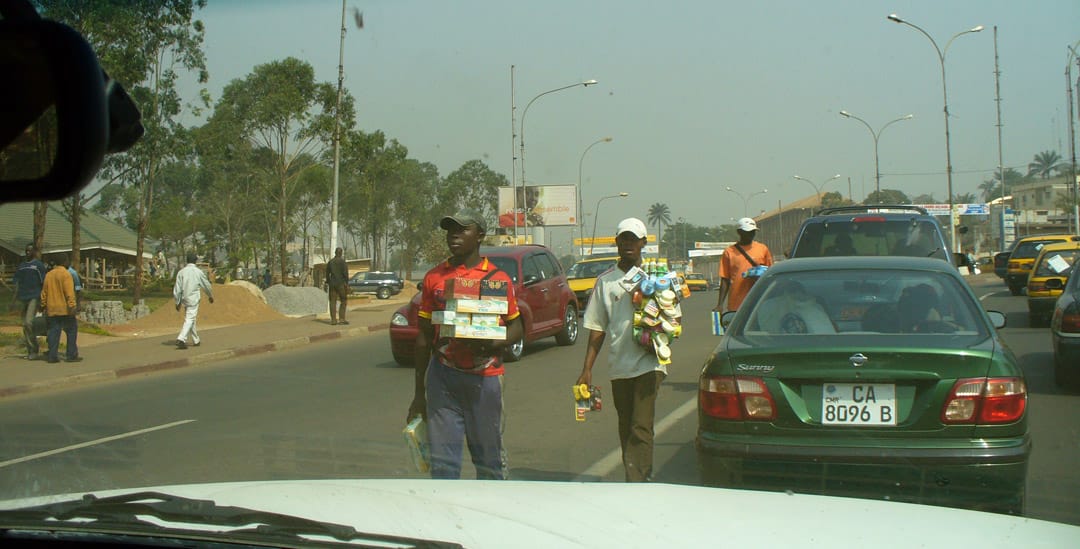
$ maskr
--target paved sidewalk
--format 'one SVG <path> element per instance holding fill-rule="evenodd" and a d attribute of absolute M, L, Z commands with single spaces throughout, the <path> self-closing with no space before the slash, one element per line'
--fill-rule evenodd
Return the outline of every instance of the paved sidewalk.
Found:
<path fill-rule="evenodd" d="M 351 308 L 347 317 L 349 325 L 330 326 L 327 314 L 229 326 L 200 328 L 201 346 L 179 350 L 175 348 L 175 334 L 147 337 L 88 337 L 83 345 L 84 334 L 80 334 L 80 354 L 85 358 L 82 362 L 49 364 L 44 360 L 28 361 L 22 356 L 0 356 L 0 398 L 106 381 L 193 366 L 239 357 L 287 349 L 320 342 L 363 336 L 388 329 L 391 316 L 398 307 L 407 302 L 407 298 L 396 296 L 388 300 L 377 301 Z"/>

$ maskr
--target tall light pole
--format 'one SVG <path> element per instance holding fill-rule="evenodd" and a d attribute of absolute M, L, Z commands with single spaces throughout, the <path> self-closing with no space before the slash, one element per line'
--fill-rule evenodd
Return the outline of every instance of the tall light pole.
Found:
<path fill-rule="evenodd" d="M 956 237 L 956 225 L 953 220 L 954 212 L 954 203 L 952 179 L 952 174 L 948 104 L 945 65 L 945 57 L 949 47 L 956 38 L 966 34 L 980 32 L 984 26 L 979 25 L 968 30 L 957 33 L 950 38 L 943 51 L 938 45 L 934 39 L 924 30 L 916 25 L 902 19 L 895 14 L 889 14 L 886 19 L 914 28 L 925 36 L 934 47 L 940 63 L 943 98 L 943 111 L 945 131 L 947 189 L 950 215 L 949 223 L 950 227 L 951 243 L 954 251 L 959 251 L 959 243 Z"/>
<path fill-rule="evenodd" d="M 829 178 L 819 185 L 818 185 L 811 180 L 800 176 L 796 174 L 797 175 L 793 175 L 793 179 L 805 181 L 810 184 L 815 190 L 817 198 L 819 203 L 819 208 L 821 205 L 821 191 L 826 184 L 833 180 L 840 178 L 841 176 L 839 173 Z"/>
<path fill-rule="evenodd" d="M 594 214 L 594 225 L 592 231 L 592 237 L 590 243 L 590 256 L 593 252 L 595 244 L 597 221 L 599 206 L 605 200 L 613 198 L 624 198 L 629 196 L 629 193 L 625 192 L 621 192 L 617 194 L 601 197 L 597 202 Z"/>
<path fill-rule="evenodd" d="M 345 0 L 342 0 L 342 8 L 339 49 L 338 84 L 336 101 L 335 124 L 333 137 L 334 155 L 332 200 L 331 209 L 331 235 L 330 249 L 332 254 L 338 245 L 338 205 L 340 162 L 340 129 L 341 107 L 343 95 L 343 62 L 344 42 L 346 30 L 345 23 L 346 5 Z M 358 15 L 356 20 L 358 26 L 362 29 L 362 16 Z"/>
<path fill-rule="evenodd" d="M 739 198 L 743 200 L 744 206 L 744 217 L 748 217 L 748 204 L 750 199 L 758 195 L 765 194 L 769 191 L 766 189 L 752 193 L 748 196 L 745 197 L 740 193 L 728 185 L 726 188 L 727 191 L 735 193 Z"/>
<path fill-rule="evenodd" d="M 879 156 L 879 138 L 882 132 L 890 125 L 896 122 L 913 119 L 913 114 L 909 114 L 891 121 L 887 123 L 876 132 L 873 129 L 865 120 L 842 109 L 839 114 L 845 117 L 854 119 L 862 123 L 868 130 L 873 138 L 874 146 L 875 168 L 875 174 L 876 190 L 880 199 L 880 179 Z"/>
<path fill-rule="evenodd" d="M 579 174 L 577 190 L 578 200 L 578 213 L 581 238 L 584 238 L 584 216 L 583 203 L 582 184 L 583 162 L 586 155 L 594 146 L 603 143 L 609 143 L 613 141 L 612 137 L 608 136 L 600 139 L 590 144 L 583 152 L 579 161 Z M 578 255 L 584 255 L 583 243 L 578 250 Z"/>
<path fill-rule="evenodd" d="M 596 79 L 591 79 L 549 90 L 541 93 L 532 98 L 527 104 L 522 114 L 520 126 L 519 139 L 521 170 L 521 186 L 524 190 L 527 185 L 525 165 L 525 118 L 529 109 L 534 102 L 542 96 L 580 86 L 587 87 L 598 83 Z M 524 227 L 527 231 L 528 225 L 528 217 L 526 212 L 524 223 Z M 526 202 L 521 209 L 527 209 L 528 205 Z M 516 222 L 517 213 L 515 210 L 514 215 Z M 516 226 L 515 228 L 515 238 L 516 236 Z"/>
<path fill-rule="evenodd" d="M 1070 224 L 1070 228 L 1075 227 L 1075 234 L 1080 234 L 1080 205 L 1077 201 L 1077 194 L 1080 190 L 1078 189 L 1076 165 L 1077 161 L 1076 152 L 1072 87 L 1071 64 L 1075 58 L 1080 66 L 1080 59 L 1074 46 L 1067 46 L 1068 54 L 1065 71 L 1065 75 L 1067 87 L 1067 97 L 1069 121 L 1070 153 L 1071 157 L 1070 167 L 1069 195 L 1073 201 L 1072 214 L 1075 225 Z"/>

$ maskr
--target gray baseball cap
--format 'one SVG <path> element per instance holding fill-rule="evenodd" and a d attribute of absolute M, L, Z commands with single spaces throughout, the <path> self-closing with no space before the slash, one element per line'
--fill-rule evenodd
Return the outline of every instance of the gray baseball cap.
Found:
<path fill-rule="evenodd" d="M 451 223 L 464 227 L 475 224 L 485 233 L 487 232 L 486 223 L 483 217 L 477 211 L 470 209 L 462 209 L 454 214 L 441 218 L 439 225 L 443 230 L 449 230 Z"/>

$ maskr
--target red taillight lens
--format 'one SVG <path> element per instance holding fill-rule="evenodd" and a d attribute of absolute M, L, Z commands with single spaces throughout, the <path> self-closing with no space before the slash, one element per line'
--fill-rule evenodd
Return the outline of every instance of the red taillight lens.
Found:
<path fill-rule="evenodd" d="M 880 222 L 882 223 L 886 221 L 886 218 L 879 216 L 857 216 L 852 221 L 856 223 L 873 222 Z"/>
<path fill-rule="evenodd" d="M 1060 332 L 1071 333 L 1080 333 L 1080 314 L 1074 312 L 1072 313 L 1066 312 L 1062 317 L 1060 328 Z"/>
<path fill-rule="evenodd" d="M 1019 378 L 969 378 L 958 380 L 954 385 L 942 411 L 942 422 L 949 424 L 968 423 L 991 424 L 1011 423 L 1022 418 L 1026 409 L 1027 392 L 1025 382 Z"/>
<path fill-rule="evenodd" d="M 762 378 L 723 376 L 721 377 L 703 377 L 699 384 L 699 397 L 702 409 L 706 415 L 721 419 L 731 419 L 772 420 L 777 415 L 775 402 Z"/>

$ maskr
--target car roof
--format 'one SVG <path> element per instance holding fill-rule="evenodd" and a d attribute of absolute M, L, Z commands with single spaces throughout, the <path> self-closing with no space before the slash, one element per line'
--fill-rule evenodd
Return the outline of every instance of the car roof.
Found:
<path fill-rule="evenodd" d="M 909 217 L 913 214 L 921 216 L 929 216 L 928 211 L 922 207 L 911 205 L 887 204 L 877 204 L 875 205 L 854 205 L 825 208 L 815 213 L 814 217 L 839 216 L 845 217 L 854 214 L 868 214 L 897 215 L 905 217 Z"/>
<path fill-rule="evenodd" d="M 578 263 L 594 262 L 605 261 L 616 261 L 620 258 L 616 255 L 609 255 L 607 256 L 589 257 L 579 260 Z"/>
<path fill-rule="evenodd" d="M 1058 251 L 1071 250 L 1080 248 L 1080 241 L 1066 241 L 1050 244 L 1046 244 L 1041 248 L 1040 253 L 1044 254 L 1049 251 Z"/>
<path fill-rule="evenodd" d="M 1044 234 L 1042 235 L 1032 235 L 1024 237 L 1018 240 L 1017 244 L 1025 242 L 1043 240 L 1060 240 L 1064 242 L 1075 241 L 1080 240 L 1079 236 L 1067 234 Z"/>
<path fill-rule="evenodd" d="M 479 252 L 481 256 L 496 257 L 518 257 L 534 251 L 549 251 L 546 246 L 534 244 L 528 245 L 501 246 L 481 246 Z"/>
<path fill-rule="evenodd" d="M 932 271 L 959 275 L 955 267 L 937 258 L 930 258 L 903 256 L 836 256 L 832 257 L 810 257 L 789 259 L 776 263 L 767 270 L 773 273 L 803 272 L 829 270 L 856 270 L 860 269 L 875 270 L 909 270 Z"/>

